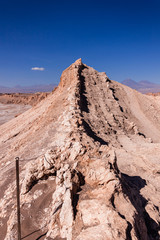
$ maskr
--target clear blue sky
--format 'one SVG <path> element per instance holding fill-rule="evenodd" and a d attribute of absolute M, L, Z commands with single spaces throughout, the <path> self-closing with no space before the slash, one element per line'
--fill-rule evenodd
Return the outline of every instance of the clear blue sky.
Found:
<path fill-rule="evenodd" d="M 0 85 L 10 86 L 19 85 L 48 84 L 53 83 L 58 84 L 62 71 L 78 58 L 82 58 L 83 62 L 99 71 L 105 71 L 110 78 L 117 81 L 121 81 L 127 78 L 131 78 L 137 81 L 143 80 L 147 80 L 160 83 L 160 0 L 154 0 L 91 0 L 69 1 L 63 0 L 0 0 Z M 30 69 L 33 67 L 41 67 L 46 69 L 43 71 L 34 71 Z"/>

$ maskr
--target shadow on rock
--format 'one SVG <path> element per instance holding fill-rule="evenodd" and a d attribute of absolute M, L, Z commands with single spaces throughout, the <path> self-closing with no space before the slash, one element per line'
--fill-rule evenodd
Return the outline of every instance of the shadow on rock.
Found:
<path fill-rule="evenodd" d="M 160 240 L 158 231 L 160 230 L 160 226 L 150 217 L 145 208 L 145 205 L 146 207 L 148 201 L 140 194 L 140 189 L 141 189 L 146 186 L 146 181 L 140 177 L 138 176 L 129 176 L 125 174 L 122 173 L 121 178 L 123 191 L 126 196 L 128 196 L 128 197 L 135 208 L 136 210 L 134 226 L 136 231 L 137 237 L 140 240 Z"/>

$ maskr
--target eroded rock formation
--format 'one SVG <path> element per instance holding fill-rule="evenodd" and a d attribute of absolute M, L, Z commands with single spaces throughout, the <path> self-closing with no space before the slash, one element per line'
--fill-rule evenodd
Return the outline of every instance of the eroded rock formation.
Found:
<path fill-rule="evenodd" d="M 160 190 L 159 185 L 160 175 L 160 117 L 160 103 L 152 97 L 143 95 L 119 83 L 109 80 L 105 73 L 100 73 L 84 64 L 79 59 L 63 72 L 59 86 L 54 93 L 34 107 L 11 121 L 0 127 L 1 172 L 0 176 L 1 192 L 0 215 L 3 240 L 15 240 L 17 235 L 16 216 L 14 161 L 14 157 L 19 155 L 21 162 L 21 205 L 22 237 L 28 239 L 37 239 L 98 240 L 130 239 L 137 240 L 158 240 L 160 235 L 159 222 Z"/>

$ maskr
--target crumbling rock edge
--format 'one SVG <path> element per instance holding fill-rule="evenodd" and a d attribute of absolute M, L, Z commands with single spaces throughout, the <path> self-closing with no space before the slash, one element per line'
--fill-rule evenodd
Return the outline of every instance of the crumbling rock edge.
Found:
<path fill-rule="evenodd" d="M 115 89 L 114 83 L 107 77 L 105 73 L 99 73 L 86 65 L 79 59 L 67 69 L 63 72 L 60 84 L 56 90 L 60 95 L 67 91 L 66 98 L 66 108 L 64 114 L 59 116 L 59 131 L 56 136 L 55 144 L 39 158 L 34 161 L 26 164 L 21 174 L 22 179 L 21 194 L 21 203 L 22 207 L 28 203 L 28 211 L 31 211 L 32 203 L 41 197 L 30 194 L 35 186 L 43 182 L 49 183 L 50 179 L 56 184 L 52 191 L 51 200 L 44 210 L 42 206 L 41 220 L 36 223 L 45 233 L 44 240 L 57 238 L 71 240 L 110 239 L 128 239 L 141 240 L 159 239 L 159 208 L 152 202 L 142 196 L 140 190 L 146 185 L 146 181 L 140 177 L 136 176 L 130 176 L 121 172 L 117 163 L 119 156 L 123 156 L 123 136 L 127 136 L 132 142 L 134 138 L 140 139 L 143 144 L 148 144 L 150 140 L 145 133 L 141 133 L 141 131 L 136 123 L 134 116 L 129 117 L 127 105 L 123 104 L 116 94 L 118 90 L 119 86 Z M 16 214 L 13 210 L 7 222 L 7 232 L 5 240 L 16 239 Z"/>

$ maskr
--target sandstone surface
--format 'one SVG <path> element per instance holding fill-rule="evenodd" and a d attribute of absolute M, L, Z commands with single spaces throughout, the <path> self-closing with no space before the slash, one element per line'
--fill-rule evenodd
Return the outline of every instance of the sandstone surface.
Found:
<path fill-rule="evenodd" d="M 14 158 L 18 156 L 20 161 L 21 207 L 22 239 L 43 239 L 48 240 L 52 239 L 81 240 L 158 240 L 160 236 L 160 142 L 160 100 L 152 96 L 143 95 L 128 87 L 109 79 L 105 73 L 101 73 L 82 63 L 80 58 L 62 73 L 60 84 L 55 91 L 35 106 L 12 120 L 0 126 L 0 185 L 1 189 L 0 196 L 0 225 L 1 239 L 10 240 L 17 239 L 15 184 L 15 163 Z"/>

